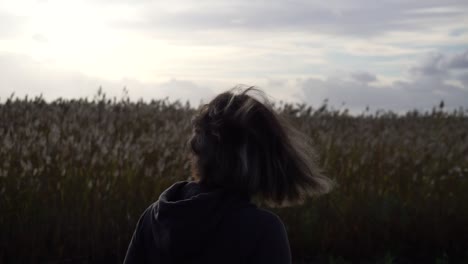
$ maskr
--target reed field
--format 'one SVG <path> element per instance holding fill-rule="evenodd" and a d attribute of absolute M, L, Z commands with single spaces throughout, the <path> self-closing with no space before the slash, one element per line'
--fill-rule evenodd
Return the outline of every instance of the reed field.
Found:
<path fill-rule="evenodd" d="M 158 198 L 160 192 L 176 181 L 188 179 L 190 171 L 185 143 L 191 131 L 190 120 L 195 110 L 187 103 L 160 100 L 148 102 L 109 98 L 99 92 L 93 100 L 84 99 L 45 101 L 41 98 L 9 98 L 0 104 L 0 263 L 121 263 L 137 221 L 144 209 Z M 287 229 L 294 260 L 298 263 L 468 263 L 468 111 L 461 109 L 450 112 L 445 111 L 442 104 L 427 112 L 411 111 L 403 115 L 383 111 L 352 116 L 345 111 L 332 110 L 326 104 L 316 107 L 280 103 L 274 106 L 280 113 L 290 118 L 292 124 L 312 138 L 326 175 L 336 180 L 337 185 L 331 193 L 310 199 L 302 206 L 271 209 L 283 219 Z"/>

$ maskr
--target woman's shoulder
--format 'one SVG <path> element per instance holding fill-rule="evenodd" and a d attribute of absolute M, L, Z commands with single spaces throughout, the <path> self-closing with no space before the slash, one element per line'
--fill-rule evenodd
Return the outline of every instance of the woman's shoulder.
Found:
<path fill-rule="evenodd" d="M 235 213 L 235 218 L 241 225 L 246 226 L 255 226 L 257 230 L 268 229 L 283 229 L 284 225 L 280 217 L 275 213 L 267 209 L 261 208 L 256 206 L 247 207 L 243 208 Z"/>
<path fill-rule="evenodd" d="M 249 259 L 248 263 L 290 263 L 291 257 L 287 232 L 285 226 L 280 218 L 277 214 L 270 210 L 256 207 L 252 207 L 248 208 L 245 208 L 239 212 L 237 219 L 239 219 L 238 227 L 237 231 L 239 232 L 237 235 L 242 244 L 245 249 L 245 259 Z"/>
<path fill-rule="evenodd" d="M 261 221 L 268 222 L 276 222 L 281 221 L 279 216 L 275 213 L 274 212 L 264 208 L 256 207 L 250 207 L 251 210 L 246 213 L 253 215 Z"/>

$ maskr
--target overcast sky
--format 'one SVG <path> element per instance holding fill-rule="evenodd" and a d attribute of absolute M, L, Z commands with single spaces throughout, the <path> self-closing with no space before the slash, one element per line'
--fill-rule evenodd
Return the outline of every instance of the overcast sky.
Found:
<path fill-rule="evenodd" d="M 48 100 L 63 98 L 93 97 L 100 85 L 109 97 L 121 97 L 126 86 L 130 97 L 135 100 L 141 98 L 146 101 L 167 97 L 189 101 L 194 105 L 238 84 L 255 85 L 267 92 L 273 100 L 292 102 L 304 102 L 318 107 L 325 99 L 337 109 L 348 108 L 355 112 L 363 111 L 368 105 L 371 110 L 384 109 L 400 112 L 411 109 L 429 109 L 443 100 L 448 108 L 468 107 L 468 0 L 433 0 L 364 1 L 336 0 L 318 1 L 236 0 L 160 1 L 138 0 L 39 1 L 3 0 L 0 4 L 0 100 L 3 101 L 13 93 L 21 97 L 28 94 L 30 98 L 41 94 Z"/>

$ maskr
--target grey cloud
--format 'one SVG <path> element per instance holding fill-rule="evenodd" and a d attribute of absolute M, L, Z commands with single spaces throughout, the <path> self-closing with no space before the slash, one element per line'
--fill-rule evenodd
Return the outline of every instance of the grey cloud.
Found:
<path fill-rule="evenodd" d="M 433 53 L 428 56 L 420 65 L 413 67 L 410 69 L 410 73 L 418 75 L 433 76 L 438 75 L 442 75 L 446 74 L 447 70 L 446 63 L 446 59 L 444 55 L 440 53 Z"/>
<path fill-rule="evenodd" d="M 460 36 L 468 32 L 468 28 L 465 28 L 461 27 L 463 28 L 458 28 L 454 30 L 451 32 L 450 33 L 451 36 Z"/>
<path fill-rule="evenodd" d="M 426 110 L 436 106 L 439 102 L 443 100 L 448 109 L 462 107 L 468 109 L 468 71 L 461 74 L 456 74 L 451 66 L 450 62 L 459 60 L 458 58 L 463 57 L 465 53 L 450 56 L 440 53 L 430 55 L 420 66 L 411 69 L 410 72 L 414 78 L 408 81 L 396 81 L 389 85 L 383 87 L 363 82 L 356 82 L 353 80 L 344 80 L 337 77 L 330 77 L 325 80 L 314 78 L 308 79 L 300 83 L 307 102 L 314 104 L 319 104 L 323 99 L 328 98 L 332 105 L 344 102 L 350 109 L 356 112 L 362 111 L 366 105 L 374 109 L 380 109 L 404 111 L 415 109 Z M 459 80 L 463 87 L 458 87 L 447 82 L 455 80 Z M 420 74 L 414 75 L 415 71 Z"/>
<path fill-rule="evenodd" d="M 460 54 L 457 54 L 450 59 L 447 64 L 448 68 L 455 69 L 468 69 L 468 50 Z"/>
<path fill-rule="evenodd" d="M 429 55 L 424 61 L 417 66 L 411 68 L 410 71 L 411 74 L 427 76 L 437 76 L 448 75 L 453 70 L 461 70 L 468 69 L 468 50 L 463 52 L 452 55 L 447 55 L 440 53 L 433 53 Z"/>
<path fill-rule="evenodd" d="M 347 107 L 356 112 L 362 111 L 367 105 L 374 109 L 390 109 L 398 111 L 414 109 L 428 109 L 444 100 L 448 108 L 461 106 L 468 107 L 468 72 L 461 66 L 467 51 L 453 55 L 448 55 L 441 53 L 434 53 L 412 70 L 420 73 L 411 75 L 412 79 L 408 81 L 397 81 L 381 88 L 374 82 L 378 78 L 372 73 L 367 71 L 357 72 L 332 76 L 325 80 L 310 78 L 295 81 L 287 78 L 279 78 L 269 79 L 266 83 L 271 93 L 277 95 L 277 99 L 287 98 L 298 87 L 302 89 L 302 97 L 307 103 L 318 105 L 327 97 L 332 105 L 338 105 L 345 101 Z M 70 98 L 87 97 L 94 95 L 98 87 L 102 86 L 106 95 L 120 97 L 123 86 L 126 86 L 132 99 L 141 98 L 145 100 L 168 97 L 172 100 L 179 99 L 183 101 L 190 100 L 191 106 L 197 106 L 201 100 L 207 101 L 215 94 L 210 86 L 201 85 L 199 81 L 173 79 L 162 83 L 146 83 L 131 79 L 112 81 L 96 78 L 75 72 L 58 71 L 47 67 L 42 63 L 24 55 L 5 53 L 0 53 L 0 97 L 4 99 L 14 92 L 18 95 L 26 95 L 32 96 L 42 94 L 49 99 L 54 99 L 58 97 Z M 458 80 L 463 85 L 462 89 L 446 81 Z M 342 78 L 348 75 L 351 79 Z"/>
<path fill-rule="evenodd" d="M 463 74 L 462 73 L 459 77 L 459 80 L 466 89 L 468 86 L 468 72 L 467 72 Z"/>
<path fill-rule="evenodd" d="M 330 104 L 335 106 L 340 104 L 344 104 L 353 111 L 363 110 L 365 106 L 370 106 L 373 108 L 400 109 L 402 106 L 407 105 L 406 99 L 397 91 L 390 89 L 373 87 L 366 84 L 358 83 L 353 81 L 336 79 L 332 77 L 325 80 L 314 78 L 305 79 L 301 84 L 303 92 L 305 96 L 305 101 L 313 105 L 320 105 L 323 100 L 328 99 Z"/>
<path fill-rule="evenodd" d="M 351 73 L 351 77 L 355 80 L 361 83 L 367 84 L 368 83 L 372 82 L 377 81 L 377 78 L 375 74 L 373 74 L 366 72 L 353 72 L 355 73 Z"/>
<path fill-rule="evenodd" d="M 372 85 L 361 84 L 350 81 L 338 81 L 333 79 L 323 80 L 311 78 L 306 80 L 302 83 L 302 87 L 305 98 L 305 102 L 314 105 L 319 105 L 325 99 L 329 99 L 330 105 L 336 105 L 344 103 L 346 107 L 354 113 L 362 112 L 367 105 L 374 110 L 381 109 L 402 112 L 415 109 L 426 110 L 431 108 L 443 100 L 448 108 L 457 108 L 461 106 L 468 110 L 468 104 L 465 99 L 468 98 L 468 91 L 439 81 L 435 82 L 425 79 L 421 79 L 409 82 L 398 81 L 389 86 L 379 87 Z"/>
<path fill-rule="evenodd" d="M 194 31 L 240 29 L 250 31 L 300 30 L 301 31 L 344 35 L 365 36 L 381 34 L 391 30 L 398 30 L 407 31 L 423 29 L 430 29 L 434 25 L 452 24 L 454 19 L 466 17 L 468 5 L 465 1 L 416 1 L 354 1 L 351 6 L 349 1 L 333 1 L 327 6 L 323 5 L 321 1 L 264 1 L 217 1 L 194 5 L 190 3 L 186 4 L 193 7 L 175 11 L 165 12 L 157 5 L 147 6 L 143 12 L 140 21 L 118 21 L 117 26 L 128 26 L 141 29 L 160 31 L 165 29 L 185 31 Z M 446 7 L 455 7 L 451 9 L 439 9 Z"/>

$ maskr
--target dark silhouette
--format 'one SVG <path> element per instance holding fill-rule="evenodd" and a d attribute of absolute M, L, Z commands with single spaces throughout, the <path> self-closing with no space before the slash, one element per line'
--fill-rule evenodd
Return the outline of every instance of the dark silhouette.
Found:
<path fill-rule="evenodd" d="M 316 156 L 308 138 L 290 125 L 283 117 L 276 113 L 263 92 L 255 88 L 251 87 L 239 93 L 234 90 L 221 93 L 209 103 L 201 106 L 192 121 L 193 133 L 187 143 L 191 160 L 192 173 L 190 181 L 177 182 L 162 193 L 158 200 L 147 208 L 140 218 L 130 243 L 124 263 L 291 263 L 291 254 L 285 226 L 277 215 L 252 203 L 252 199 L 260 199 L 272 206 L 284 206 L 302 203 L 307 196 L 325 193 L 332 188 L 334 182 L 322 174 L 316 163 Z M 250 92 L 255 92 L 256 98 Z"/>

